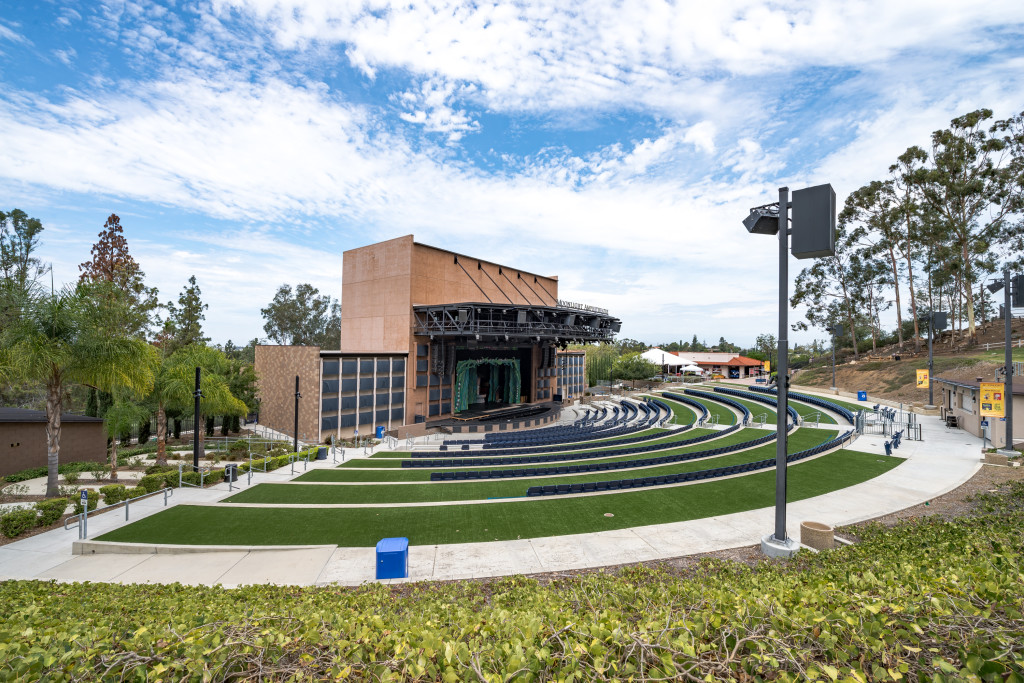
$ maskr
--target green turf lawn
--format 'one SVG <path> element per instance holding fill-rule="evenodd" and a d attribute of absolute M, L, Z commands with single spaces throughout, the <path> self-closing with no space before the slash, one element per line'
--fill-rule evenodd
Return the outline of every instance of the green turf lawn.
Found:
<path fill-rule="evenodd" d="M 697 420 L 697 416 L 693 409 L 681 403 L 659 397 L 659 400 L 663 400 L 671 409 L 673 414 L 672 421 L 673 423 L 686 425 L 695 424 Z"/>
<path fill-rule="evenodd" d="M 811 418 L 816 412 L 820 414 L 820 423 L 833 424 L 837 424 L 836 420 L 819 408 L 799 401 L 790 397 L 789 402 L 790 406 L 793 407 L 802 418 L 807 419 Z M 754 394 L 759 392 L 750 392 Z M 777 420 L 774 422 L 777 424 Z"/>
<path fill-rule="evenodd" d="M 746 407 L 751 413 L 751 418 L 752 422 L 758 416 L 763 413 L 767 413 L 767 418 L 765 424 L 773 425 L 777 425 L 777 415 L 774 407 L 754 401 L 747 400 L 733 395 L 723 394 L 724 397 L 738 402 Z"/>
<path fill-rule="evenodd" d="M 282 484 L 259 484 L 229 498 L 224 502 L 233 503 L 303 503 L 307 504 L 354 503 L 438 502 L 460 500 L 478 500 L 526 496 L 527 487 L 550 484 L 581 483 L 650 476 L 661 476 L 716 468 L 772 458 L 775 454 L 775 443 L 771 442 L 750 450 L 689 461 L 641 468 L 630 471 L 609 471 L 568 476 L 487 480 L 456 483 L 450 482 L 395 486 L 382 483 L 366 485 L 338 486 Z M 792 453 L 815 446 L 835 436 L 831 431 L 806 429 L 790 434 L 788 451 Z"/>
<path fill-rule="evenodd" d="M 692 396 L 688 397 L 699 403 L 708 409 L 710 415 L 718 415 L 719 425 L 732 425 L 737 423 L 737 416 L 733 411 L 722 404 L 706 400 Z M 675 410 L 676 405 L 686 409 L 685 405 L 662 396 L 661 398 Z M 675 393 L 684 394 L 681 390 Z"/>
<path fill-rule="evenodd" d="M 408 468 L 381 470 L 348 468 L 344 469 L 317 469 L 297 477 L 296 481 L 321 482 L 362 482 L 389 483 L 398 481 L 409 482 L 429 482 L 431 472 L 442 471 L 480 469 L 495 470 L 533 468 L 556 468 L 560 466 L 624 461 L 682 453 L 701 451 L 744 442 L 763 436 L 767 432 L 757 429 L 742 429 L 719 438 L 705 441 L 692 445 L 660 451 L 602 458 L 588 459 L 584 461 L 565 461 L 561 463 L 527 463 L 509 466 L 468 468 L 455 466 L 447 468 L 414 469 Z M 700 430 L 708 432 L 715 433 L 711 430 Z"/>
<path fill-rule="evenodd" d="M 874 403 L 869 402 L 855 403 L 848 402 L 829 396 L 818 396 L 821 398 L 832 403 L 846 408 L 855 414 L 861 410 L 870 410 Z"/>
<path fill-rule="evenodd" d="M 772 506 L 774 502 L 775 471 L 770 470 L 735 478 L 683 486 L 636 490 L 591 496 L 573 496 L 560 499 L 533 498 L 515 502 L 417 507 L 339 508 L 251 508 L 179 505 L 98 537 L 102 541 L 213 545 L 267 545 L 334 544 L 344 547 L 372 547 L 383 537 L 408 536 L 411 545 L 477 542 L 585 533 L 703 518 Z M 861 483 L 895 468 L 903 460 L 848 450 L 841 450 L 788 467 L 788 501 L 797 501 Z"/>
<path fill-rule="evenodd" d="M 633 447 L 663 444 L 667 447 L 676 442 L 686 442 L 700 435 L 711 433 L 715 430 L 696 428 L 680 432 L 672 432 L 670 436 L 648 439 L 623 445 L 583 450 L 567 451 L 560 451 L 556 445 L 550 450 L 540 449 L 528 455 L 556 455 L 560 453 L 575 454 L 596 454 Z M 392 458 L 381 460 L 369 458 L 353 460 L 337 466 L 343 469 L 377 468 L 390 468 L 401 469 L 401 460 Z M 483 450 L 461 451 L 453 451 L 437 452 L 436 459 L 453 458 L 457 459 L 491 457 L 489 451 Z M 518 457 L 508 456 L 494 455 L 493 457 Z M 662 435 L 670 430 L 661 430 Z M 410 454 L 404 459 L 412 459 Z"/>

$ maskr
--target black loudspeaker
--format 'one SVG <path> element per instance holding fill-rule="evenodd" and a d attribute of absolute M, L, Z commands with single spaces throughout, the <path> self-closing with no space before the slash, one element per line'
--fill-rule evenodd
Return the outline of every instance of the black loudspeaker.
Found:
<path fill-rule="evenodd" d="M 431 360 L 431 374 L 442 374 L 445 366 L 445 346 L 436 342 L 431 342 L 430 348 Z"/>
<path fill-rule="evenodd" d="M 1006 315 L 1005 312 L 1005 305 L 1000 303 L 999 307 L 999 311 L 998 315 L 996 319 L 1003 320 L 1005 320 Z"/>
<path fill-rule="evenodd" d="M 448 344 L 446 350 L 445 356 L 444 373 L 446 375 L 452 375 L 455 371 L 455 344 Z"/>
<path fill-rule="evenodd" d="M 522 325 L 526 324 L 527 320 L 527 310 L 519 310 L 517 313 L 517 324 Z"/>
<path fill-rule="evenodd" d="M 946 312 L 936 312 L 932 314 L 933 316 L 934 327 L 936 331 L 941 331 L 947 328 L 948 322 L 948 316 Z"/>
<path fill-rule="evenodd" d="M 1024 275 L 1017 275 L 1011 279 L 1011 307 L 1024 307 Z"/>

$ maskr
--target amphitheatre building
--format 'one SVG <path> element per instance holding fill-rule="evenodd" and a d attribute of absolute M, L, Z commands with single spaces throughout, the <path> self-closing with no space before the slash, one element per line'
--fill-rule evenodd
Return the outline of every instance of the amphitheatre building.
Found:
<path fill-rule="evenodd" d="M 560 300 L 558 277 L 545 276 L 419 243 L 409 235 L 344 252 L 340 350 L 325 350 L 318 347 L 262 345 L 256 347 L 255 367 L 260 379 L 260 424 L 294 436 L 296 375 L 301 395 L 298 435 L 302 440 L 321 442 L 384 431 L 401 437 L 425 433 L 426 426 L 442 424 L 469 431 L 511 429 L 545 423 L 557 416 L 556 406 L 584 394 L 584 352 L 567 350 L 569 344 L 611 341 L 622 323 L 603 309 Z"/>

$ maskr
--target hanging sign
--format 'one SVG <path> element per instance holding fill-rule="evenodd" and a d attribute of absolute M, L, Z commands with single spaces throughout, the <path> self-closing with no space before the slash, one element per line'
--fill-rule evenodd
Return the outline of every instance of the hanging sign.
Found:
<path fill-rule="evenodd" d="M 980 383 L 980 415 L 983 417 L 1005 417 L 1005 388 L 1003 383 L 983 383 Z"/>
<path fill-rule="evenodd" d="M 764 362 L 763 360 L 764 371 L 766 372 L 770 372 L 770 361 L 766 360 Z"/>
<path fill-rule="evenodd" d="M 929 371 L 926 369 L 919 369 L 916 371 L 917 377 L 917 388 L 929 388 L 929 384 L 930 380 L 929 375 Z"/>

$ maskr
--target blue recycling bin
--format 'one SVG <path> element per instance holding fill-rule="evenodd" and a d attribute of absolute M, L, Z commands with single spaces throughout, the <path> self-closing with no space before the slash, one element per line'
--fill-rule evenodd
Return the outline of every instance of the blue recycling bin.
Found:
<path fill-rule="evenodd" d="M 384 436 L 385 429 L 384 426 L 377 426 L 376 429 L 376 438 L 381 440 Z"/>
<path fill-rule="evenodd" d="M 376 546 L 376 579 L 408 578 L 408 540 L 405 536 L 381 539 Z"/>
<path fill-rule="evenodd" d="M 857 393 L 857 397 L 858 401 L 867 401 L 867 392 L 865 391 L 858 391 Z"/>

